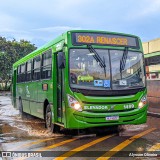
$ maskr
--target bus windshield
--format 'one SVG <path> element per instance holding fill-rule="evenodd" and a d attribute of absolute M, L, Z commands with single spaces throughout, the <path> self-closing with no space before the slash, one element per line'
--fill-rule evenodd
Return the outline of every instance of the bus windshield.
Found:
<path fill-rule="evenodd" d="M 131 89 L 145 87 L 145 77 L 143 59 L 143 54 L 140 52 L 136 52 L 130 51 L 124 52 L 124 50 L 117 50 L 99 49 L 95 49 L 98 54 L 105 64 L 105 71 L 104 73 L 104 68 L 102 64 L 97 60 L 94 51 L 93 53 L 88 49 L 70 49 L 70 62 L 69 66 L 70 70 L 70 87 L 73 88 L 81 89 L 100 90 L 114 90 Z M 125 57 L 125 61 L 124 58 L 124 54 L 128 54 Z"/>

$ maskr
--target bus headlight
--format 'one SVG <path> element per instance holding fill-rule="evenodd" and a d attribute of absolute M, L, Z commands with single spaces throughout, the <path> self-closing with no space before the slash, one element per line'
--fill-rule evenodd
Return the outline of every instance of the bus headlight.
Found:
<path fill-rule="evenodd" d="M 145 104 L 146 106 L 147 102 L 147 96 L 146 95 L 142 97 L 138 105 L 139 110 L 140 109 L 144 107 Z"/>
<path fill-rule="evenodd" d="M 69 106 L 77 111 L 82 111 L 82 108 L 80 104 L 76 99 L 69 95 L 68 96 L 68 100 Z"/>

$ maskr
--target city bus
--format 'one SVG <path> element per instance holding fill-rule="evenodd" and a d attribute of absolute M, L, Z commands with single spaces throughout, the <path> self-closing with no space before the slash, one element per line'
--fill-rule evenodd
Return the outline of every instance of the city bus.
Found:
<path fill-rule="evenodd" d="M 146 122 L 147 116 L 147 110 L 148 106 L 147 101 L 147 95 L 145 71 L 144 58 L 142 46 L 140 38 L 134 35 L 106 31 L 84 30 L 72 30 L 65 33 L 36 50 L 14 63 L 13 68 L 13 84 L 12 88 L 13 102 L 14 107 L 18 108 L 23 115 L 25 113 L 44 119 L 46 128 L 53 132 L 57 132 L 60 128 L 73 129 L 80 129 L 115 126 L 129 124 L 141 124 Z"/>

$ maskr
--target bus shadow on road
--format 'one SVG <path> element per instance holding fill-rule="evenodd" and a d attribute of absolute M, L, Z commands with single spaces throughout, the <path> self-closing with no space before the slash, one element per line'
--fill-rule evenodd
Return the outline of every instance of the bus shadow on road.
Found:
<path fill-rule="evenodd" d="M 106 127 L 96 127 L 94 128 L 80 129 L 73 130 L 63 129 L 59 132 L 63 134 L 66 136 L 76 137 L 80 138 L 83 137 L 81 138 L 88 137 L 102 136 L 106 135 L 115 134 L 117 134 L 118 136 L 119 132 L 123 131 L 123 128 L 118 126 L 110 126 Z"/>

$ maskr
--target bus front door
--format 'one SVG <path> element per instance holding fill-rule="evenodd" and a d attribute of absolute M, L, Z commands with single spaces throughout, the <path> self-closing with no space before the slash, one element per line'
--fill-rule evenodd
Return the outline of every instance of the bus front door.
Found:
<path fill-rule="evenodd" d="M 61 69 L 57 67 L 57 108 L 58 106 L 57 110 L 57 114 L 58 122 L 63 123 L 63 111 L 62 107 L 63 95 L 63 77 L 62 79 L 63 75 L 63 69 Z"/>

